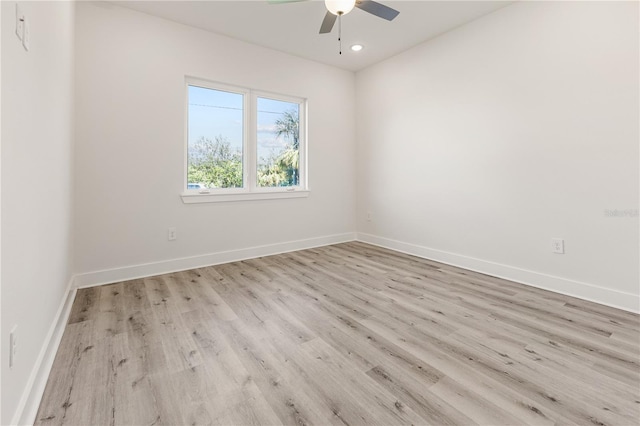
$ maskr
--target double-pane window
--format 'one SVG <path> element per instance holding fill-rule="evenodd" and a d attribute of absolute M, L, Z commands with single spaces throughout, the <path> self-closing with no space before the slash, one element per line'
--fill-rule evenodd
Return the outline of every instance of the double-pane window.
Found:
<path fill-rule="evenodd" d="M 252 90 L 188 79 L 187 84 L 187 122 L 185 194 L 223 194 L 306 190 L 306 155 L 305 132 L 306 104 L 304 99 L 275 94 L 269 94 Z"/>

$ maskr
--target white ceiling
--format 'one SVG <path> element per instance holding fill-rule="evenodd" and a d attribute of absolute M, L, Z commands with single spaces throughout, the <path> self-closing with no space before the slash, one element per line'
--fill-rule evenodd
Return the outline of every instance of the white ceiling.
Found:
<path fill-rule="evenodd" d="M 338 43 L 338 23 L 330 34 L 318 34 L 326 9 L 323 0 L 311 0 L 285 4 L 270 4 L 266 1 L 239 0 L 231 1 L 116 1 L 119 5 L 184 24 L 345 69 L 356 71 L 399 53 L 411 47 L 512 3 L 508 1 L 412 1 L 381 0 L 379 1 L 401 12 L 391 23 L 356 8 L 342 19 L 343 53 L 339 56 Z M 365 48 L 357 53 L 350 50 L 350 46 L 356 43 L 364 44 Z"/>

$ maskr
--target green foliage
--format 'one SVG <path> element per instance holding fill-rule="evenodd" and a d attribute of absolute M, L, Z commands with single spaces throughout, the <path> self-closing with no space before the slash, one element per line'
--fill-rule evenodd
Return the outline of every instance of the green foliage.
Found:
<path fill-rule="evenodd" d="M 243 186 L 242 154 L 240 150 L 232 149 L 228 140 L 221 135 L 212 140 L 202 137 L 194 144 L 189 147 L 188 182 L 204 184 L 208 188 L 238 188 Z M 285 112 L 275 123 L 276 129 L 276 135 L 284 137 L 288 142 L 284 150 L 277 154 L 272 152 L 268 158 L 262 158 L 257 171 L 258 187 L 294 186 L 299 184 L 299 118 L 297 109 Z"/>
<path fill-rule="evenodd" d="M 242 166 L 242 153 L 238 150 L 232 150 L 230 146 L 230 142 L 222 136 L 218 136 L 213 140 L 202 137 L 192 146 L 189 146 L 188 183 L 201 183 L 210 188 L 218 188 L 243 187 Z"/>
<path fill-rule="evenodd" d="M 258 185 L 262 187 L 272 187 L 281 186 L 285 183 L 286 177 L 285 173 L 277 162 L 272 159 L 265 164 L 263 164 L 259 167 L 258 174 Z"/>
<path fill-rule="evenodd" d="M 259 186 L 294 186 L 299 184 L 299 116 L 297 110 L 291 110 L 286 112 L 275 122 L 276 132 L 276 136 L 282 136 L 289 141 L 285 150 L 276 157 L 272 155 L 258 171 Z"/>
<path fill-rule="evenodd" d="M 277 119 L 275 123 L 277 136 L 283 136 L 288 139 L 292 140 L 292 149 L 299 150 L 299 114 L 297 110 L 294 109 L 289 111 L 284 112 L 281 118 Z"/>

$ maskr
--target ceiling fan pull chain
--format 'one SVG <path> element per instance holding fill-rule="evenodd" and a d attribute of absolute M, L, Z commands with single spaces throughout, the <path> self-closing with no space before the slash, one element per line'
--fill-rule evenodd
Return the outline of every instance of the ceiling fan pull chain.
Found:
<path fill-rule="evenodd" d="M 340 56 L 342 54 L 341 29 L 341 21 L 342 13 L 339 13 L 338 15 L 339 33 L 338 42 L 339 40 L 339 52 Z"/>

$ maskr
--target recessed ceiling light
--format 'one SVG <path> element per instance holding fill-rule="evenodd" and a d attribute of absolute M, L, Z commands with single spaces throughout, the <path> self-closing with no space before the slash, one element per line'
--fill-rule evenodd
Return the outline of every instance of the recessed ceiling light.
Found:
<path fill-rule="evenodd" d="M 364 46 L 360 44 L 355 44 L 351 46 L 351 50 L 357 52 L 362 50 Z"/>

